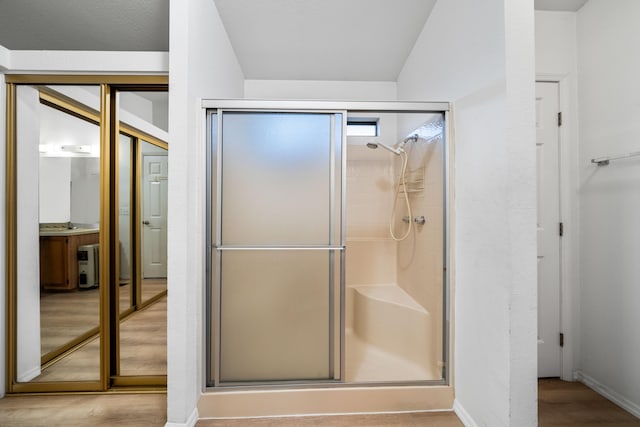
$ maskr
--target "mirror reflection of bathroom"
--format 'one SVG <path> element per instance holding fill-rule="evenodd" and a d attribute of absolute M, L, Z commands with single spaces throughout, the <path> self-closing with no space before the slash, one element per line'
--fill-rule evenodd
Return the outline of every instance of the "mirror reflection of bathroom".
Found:
<path fill-rule="evenodd" d="M 128 314 L 118 325 L 118 353 L 117 376 L 161 376 L 166 374 L 167 219 L 168 161 L 167 151 L 168 129 L 168 92 L 133 92 L 117 91 L 120 118 L 118 209 L 120 285 L 118 289 L 119 313 Z M 138 250 L 133 242 L 138 242 Z"/>
<path fill-rule="evenodd" d="M 100 154 L 100 87 L 64 85 L 33 86 L 19 85 L 17 89 L 16 133 L 17 233 L 16 338 L 16 380 L 20 383 L 86 382 L 100 380 L 101 287 L 100 266 L 101 161 Z M 120 314 L 120 354 L 119 375 L 166 375 L 166 274 L 167 92 L 149 92 L 145 93 L 125 93 L 119 103 L 120 131 L 118 146 L 119 283 L 109 284 L 117 288 L 118 306 L 115 312 Z M 150 215 L 154 225 L 149 238 L 135 215 L 139 210 L 139 215 Z M 146 158 L 158 160 L 148 168 L 154 175 L 141 170 Z M 151 274 L 138 257 L 155 267 Z M 149 351 L 134 351 L 142 347 Z"/>
<path fill-rule="evenodd" d="M 17 91 L 17 225 L 18 229 L 17 340 L 17 381 L 22 382 L 81 381 L 98 380 L 100 375 L 98 354 L 99 340 L 93 338 L 99 336 L 100 314 L 100 295 L 98 287 L 98 256 L 100 224 L 100 143 L 99 113 L 93 108 L 76 108 L 88 99 L 98 99 L 100 88 L 95 86 L 36 87 L 18 86 Z M 87 351 L 71 355 L 71 349 L 84 345 Z"/>
<path fill-rule="evenodd" d="M 131 306 L 141 307 L 158 298 L 166 290 L 167 250 L 166 244 L 168 164 L 168 154 L 166 141 L 168 137 L 168 92 L 118 92 L 119 113 L 121 122 L 119 156 L 119 197 L 120 275 L 123 286 L 120 287 L 120 312 L 127 310 L 131 298 Z M 130 271 L 135 254 L 130 234 L 132 220 L 140 231 L 141 260 L 134 260 L 140 265 L 137 272 Z M 127 286 L 133 273 L 140 273 L 139 280 L 141 284 L 140 289 L 132 289 Z M 139 193 L 138 205 L 135 206 L 135 193 Z M 139 209 L 139 218 L 134 217 L 137 212 L 132 207 Z M 137 112 L 132 116 L 131 111 Z"/>
<path fill-rule="evenodd" d="M 147 301 L 167 289 L 167 216 L 168 154 L 166 149 L 142 140 L 140 145 L 141 153 L 141 205 L 142 229 L 141 239 L 142 247 L 142 263 L 141 267 L 142 279 L 142 302 Z"/>
<path fill-rule="evenodd" d="M 439 113 L 370 113 L 350 111 L 348 117 L 347 141 L 346 256 L 346 382 L 400 382 L 438 380 L 443 379 L 443 338 L 444 256 L 444 116 Z"/>

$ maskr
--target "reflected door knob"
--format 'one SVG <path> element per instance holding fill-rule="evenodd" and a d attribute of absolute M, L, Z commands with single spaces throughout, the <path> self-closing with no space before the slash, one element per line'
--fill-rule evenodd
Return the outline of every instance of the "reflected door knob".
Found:
<path fill-rule="evenodd" d="M 142 224 L 147 225 L 151 224 L 150 223 L 148 220 L 144 220 L 143 222 L 142 220 Z"/>

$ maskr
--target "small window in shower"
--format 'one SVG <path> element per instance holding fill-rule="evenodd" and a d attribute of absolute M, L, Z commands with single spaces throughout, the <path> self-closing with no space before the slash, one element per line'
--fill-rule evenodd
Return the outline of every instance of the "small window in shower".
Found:
<path fill-rule="evenodd" d="M 349 118 L 347 121 L 347 136 L 378 136 L 378 120 L 370 118 Z"/>

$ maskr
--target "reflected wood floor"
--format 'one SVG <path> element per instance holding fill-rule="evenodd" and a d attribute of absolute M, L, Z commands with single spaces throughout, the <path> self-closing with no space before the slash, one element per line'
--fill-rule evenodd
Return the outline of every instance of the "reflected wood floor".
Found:
<path fill-rule="evenodd" d="M 77 290 L 69 292 L 42 292 L 40 300 L 41 355 L 47 354 L 99 325 L 99 290 L 97 289 Z"/>
<path fill-rule="evenodd" d="M 41 354 L 43 355 L 62 346 L 78 336 L 94 328 L 99 326 L 99 288 L 92 289 L 79 289 L 69 292 L 42 292 L 40 300 L 41 346 Z M 167 289 L 166 279 L 142 279 L 142 302 L 150 298 Z M 119 287 L 119 303 L 120 313 L 130 308 L 130 284 L 124 284 Z"/>
<path fill-rule="evenodd" d="M 7 397 L 0 400 L 0 426 L 112 426 L 116 425 L 139 426 L 163 426 L 166 421 L 166 394 L 108 394 L 98 395 L 43 396 L 39 395 Z M 565 382 L 555 379 L 539 380 L 539 426 L 544 427 L 569 426 L 594 427 L 640 427 L 640 421 L 582 384 Z M 300 417 L 233 420 L 199 420 L 198 426 L 331 426 L 399 426 L 458 427 L 463 425 L 452 412 L 429 413 Z"/>
<path fill-rule="evenodd" d="M 165 296 L 142 310 L 134 313 L 120 323 L 120 375 L 166 375 L 167 355 L 166 351 L 167 329 L 166 317 L 167 307 L 167 298 Z M 84 380 L 99 380 L 99 341 L 96 337 L 80 348 L 43 370 L 40 376 L 36 377 L 33 382 Z"/>
<path fill-rule="evenodd" d="M 165 296 L 144 309 L 133 314 L 120 323 L 120 375 L 167 375 L 167 297 Z"/>

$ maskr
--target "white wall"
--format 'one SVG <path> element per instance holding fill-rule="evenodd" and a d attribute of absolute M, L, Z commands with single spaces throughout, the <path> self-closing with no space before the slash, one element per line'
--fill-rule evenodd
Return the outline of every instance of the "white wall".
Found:
<path fill-rule="evenodd" d="M 6 124 L 4 119 L 6 116 L 6 94 L 5 77 L 2 71 L 3 62 L 2 57 L 3 53 L 6 49 L 0 46 L 0 177 L 6 177 Z M 0 227 L 0 319 L 6 319 L 6 227 Z M 0 320 L 0 398 L 4 397 L 5 393 L 6 377 L 5 367 L 6 365 L 6 326 L 4 321 Z M 0 205 L 6 206 L 6 185 L 0 185 Z M 6 224 L 6 209 L 0 209 L 0 224 Z"/>
<path fill-rule="evenodd" d="M 535 11 L 535 34 L 536 72 L 539 76 L 548 74 L 564 76 L 568 74 L 575 74 L 577 62 L 576 55 L 576 12 L 543 11 Z"/>
<path fill-rule="evenodd" d="M 10 51 L 1 45 L 0 46 L 0 71 L 3 71 L 9 68 L 10 60 Z"/>
<path fill-rule="evenodd" d="M 37 90 L 28 86 L 22 86 L 17 89 L 16 134 L 18 139 L 16 152 L 17 186 L 17 212 L 21 212 L 17 219 L 17 254 L 17 356 L 17 381 L 29 381 L 40 374 L 40 292 L 39 259 L 39 198 L 38 193 L 39 179 L 38 174 L 33 172 L 39 161 L 40 126 L 39 121 L 40 102 Z M 34 165 L 33 169 L 27 167 L 27 165 Z"/>
<path fill-rule="evenodd" d="M 100 158 L 85 158 L 71 157 L 70 177 L 72 190 L 70 199 L 70 222 L 96 228 L 100 225 Z"/>
<path fill-rule="evenodd" d="M 119 142 L 118 179 L 119 179 L 118 208 L 119 220 L 118 224 L 119 228 L 120 254 L 120 272 L 119 277 L 121 281 L 130 279 L 131 267 L 131 184 L 132 177 L 131 174 L 131 140 L 128 136 L 120 135 Z"/>
<path fill-rule="evenodd" d="M 158 127 L 161 123 L 157 124 L 140 117 L 149 114 L 144 112 L 139 113 L 136 109 L 135 103 L 129 105 L 121 106 L 118 113 L 120 121 L 134 128 L 157 138 L 163 141 L 168 141 L 168 133 L 162 128 Z M 100 107 L 99 87 L 95 86 L 73 86 L 47 85 L 52 89 L 98 111 Z M 151 105 L 141 104 L 151 110 Z M 133 71 L 126 74 L 136 74 Z M 132 94 L 120 93 L 127 95 L 134 95 Z"/>
<path fill-rule="evenodd" d="M 160 95 L 156 92 L 150 92 L 150 96 L 154 96 L 153 100 L 148 99 L 142 96 L 138 93 L 130 92 L 120 92 L 119 106 L 121 111 L 125 111 L 134 115 L 146 122 L 166 131 L 168 130 L 168 93 L 166 97 L 155 96 L 153 95 Z"/>
<path fill-rule="evenodd" d="M 504 20 L 501 1 L 494 0 L 484 3 L 461 0 L 437 2 L 424 29 L 419 37 L 398 78 L 398 99 L 426 99 L 434 101 L 443 101 L 454 100 L 495 83 L 504 77 Z"/>
<path fill-rule="evenodd" d="M 169 52 L 127 52 L 105 51 L 29 51 L 11 50 L 5 56 L 8 70 L 14 73 L 32 73 L 36 72 L 105 74 L 114 73 L 137 74 L 166 74 L 169 62 Z M 0 61 L 2 61 L 3 53 L 0 49 Z"/>
<path fill-rule="evenodd" d="M 640 58 L 637 54 L 640 43 L 640 2 L 632 0 L 607 1 L 603 0 L 590 0 L 577 14 L 578 78 L 580 150 L 580 210 L 581 344 L 580 368 L 583 376 L 608 390 L 609 395 L 640 417 L 640 371 L 638 363 L 640 351 L 640 335 L 637 328 L 640 323 L 640 264 L 637 259 L 640 252 L 640 199 L 638 191 L 640 179 L 640 162 L 638 158 L 618 161 L 602 168 L 590 163 L 590 158 L 622 154 L 640 150 L 640 79 Z"/>
<path fill-rule="evenodd" d="M 245 80 L 245 98 L 254 99 L 270 99 L 343 100 L 349 100 L 392 101 L 396 100 L 396 82 L 390 82 L 331 81 L 268 80 Z"/>
<path fill-rule="evenodd" d="M 168 132 L 168 95 L 166 102 L 162 102 L 158 101 L 153 102 L 153 123 L 160 128 Z"/>
<path fill-rule="evenodd" d="M 204 255 L 205 147 L 204 124 L 200 102 L 200 98 L 241 98 L 243 94 L 244 78 L 213 1 L 209 0 L 195 0 L 187 2 L 170 1 L 170 70 L 169 123 L 170 134 L 169 167 L 168 256 L 168 425 L 194 424 L 197 417 L 196 405 L 202 388 L 203 344 L 203 289 Z"/>
<path fill-rule="evenodd" d="M 505 0 L 506 76 L 506 101 L 507 153 L 506 160 L 508 175 L 508 236 L 511 289 L 509 302 L 510 318 L 509 330 L 510 342 L 510 394 L 510 424 L 520 426 L 537 425 L 538 406 L 537 401 L 537 318 L 537 190 L 537 165 L 535 123 L 535 41 L 534 12 L 531 1 L 515 2 L 511 0 Z"/>
<path fill-rule="evenodd" d="M 153 103 L 149 100 L 141 97 L 134 93 L 126 92 L 121 92 L 119 99 L 120 104 L 119 107 L 127 111 L 134 113 L 143 120 L 150 123 L 154 123 L 153 118 Z"/>
<path fill-rule="evenodd" d="M 98 126 L 61 111 L 40 104 L 37 114 L 39 122 L 39 143 L 49 150 L 40 155 L 40 203 L 39 210 L 41 223 L 63 223 L 68 221 L 84 224 L 99 224 L 99 161 L 97 157 L 99 152 L 100 134 Z M 59 152 L 62 145 L 80 145 L 92 147 L 92 155 Z M 93 173 L 87 173 L 89 165 L 93 165 Z"/>
<path fill-rule="evenodd" d="M 536 347 L 535 196 L 535 162 L 533 122 L 533 3 L 529 2 L 455 0 L 437 3 L 398 79 L 398 96 L 399 100 L 438 99 L 454 101 L 455 144 L 453 225 L 455 306 L 454 379 L 456 391 L 456 411 L 468 424 L 534 426 L 537 421 L 535 361 Z"/>
<path fill-rule="evenodd" d="M 39 223 L 65 223 L 70 221 L 71 215 L 71 193 L 70 189 L 71 177 L 71 158 L 67 157 L 39 157 L 39 164 L 38 173 L 39 179 Z"/>
<path fill-rule="evenodd" d="M 560 107 L 563 115 L 563 123 L 560 129 L 560 154 L 562 161 L 560 173 L 560 191 L 562 195 L 561 220 L 565 224 L 562 242 L 562 276 L 561 280 L 562 296 L 561 320 L 564 337 L 562 372 L 561 377 L 565 380 L 573 380 L 573 372 L 579 365 L 580 332 L 579 303 L 579 220 L 579 182 L 578 95 L 577 91 L 578 77 L 577 63 L 576 12 L 535 11 L 536 61 L 536 80 L 558 82 Z"/>

